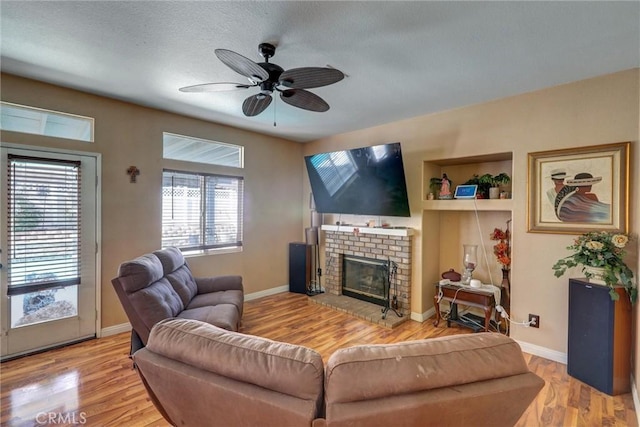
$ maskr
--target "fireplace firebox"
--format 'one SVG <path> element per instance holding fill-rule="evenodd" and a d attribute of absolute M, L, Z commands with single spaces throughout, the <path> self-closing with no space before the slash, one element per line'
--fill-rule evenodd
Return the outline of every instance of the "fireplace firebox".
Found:
<path fill-rule="evenodd" d="M 343 255 L 342 282 L 342 294 L 348 296 L 376 304 L 384 307 L 387 301 L 389 290 L 389 261 L 349 255 Z"/>

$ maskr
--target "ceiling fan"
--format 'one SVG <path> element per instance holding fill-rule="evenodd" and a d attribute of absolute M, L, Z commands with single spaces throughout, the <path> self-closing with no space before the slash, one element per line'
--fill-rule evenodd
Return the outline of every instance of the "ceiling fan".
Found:
<path fill-rule="evenodd" d="M 264 57 L 264 62 L 257 63 L 233 51 L 225 49 L 215 49 L 215 54 L 223 63 L 238 73 L 248 78 L 250 84 L 224 82 L 201 84 L 179 88 L 183 92 L 212 92 L 247 89 L 258 86 L 260 92 L 245 99 L 242 107 L 243 113 L 247 116 L 255 116 L 263 112 L 272 103 L 272 95 L 274 91 L 279 92 L 281 100 L 292 106 L 311 111 L 324 112 L 329 109 L 329 105 L 320 97 L 306 89 L 321 87 L 335 83 L 343 79 L 345 75 L 337 69 L 326 67 L 305 67 L 286 70 L 275 64 L 269 63 L 269 59 L 275 54 L 276 46 L 269 43 L 261 43 L 258 48 L 260 55 Z"/>

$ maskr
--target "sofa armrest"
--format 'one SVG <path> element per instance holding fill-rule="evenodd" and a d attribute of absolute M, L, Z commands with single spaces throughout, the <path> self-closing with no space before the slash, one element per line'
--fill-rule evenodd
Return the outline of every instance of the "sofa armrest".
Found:
<path fill-rule="evenodd" d="M 242 276 L 236 275 L 225 275 L 223 276 L 208 277 L 196 278 L 194 279 L 197 287 L 197 293 L 200 294 L 230 290 L 238 290 L 243 291 L 243 287 Z"/>

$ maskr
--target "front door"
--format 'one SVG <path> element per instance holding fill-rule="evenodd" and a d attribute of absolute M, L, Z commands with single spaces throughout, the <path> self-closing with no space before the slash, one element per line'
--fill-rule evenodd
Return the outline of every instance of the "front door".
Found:
<path fill-rule="evenodd" d="M 96 336 L 96 259 L 97 255 L 96 192 L 97 158 L 90 156 L 3 147 L 0 151 L 0 286 L 1 297 L 0 308 L 1 328 L 0 357 L 4 359 Z"/>

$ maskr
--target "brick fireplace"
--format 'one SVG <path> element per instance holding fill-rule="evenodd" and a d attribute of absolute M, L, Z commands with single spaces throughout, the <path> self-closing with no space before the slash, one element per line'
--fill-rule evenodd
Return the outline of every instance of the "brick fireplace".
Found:
<path fill-rule="evenodd" d="M 390 293 L 392 297 L 396 288 L 397 290 L 398 311 L 408 319 L 410 315 L 412 246 L 413 229 L 379 228 L 323 225 L 322 229 L 325 233 L 325 254 L 324 287 L 327 294 L 342 295 L 343 259 L 344 255 L 393 262 L 397 267 L 395 276 L 390 284 Z M 356 302 L 360 300 L 344 296 Z M 396 314 L 389 314 L 391 318 Z"/>

